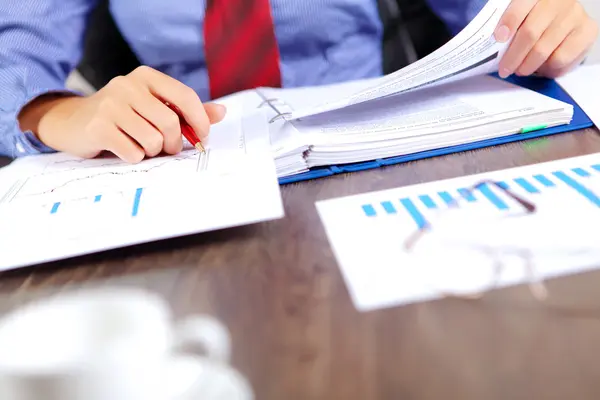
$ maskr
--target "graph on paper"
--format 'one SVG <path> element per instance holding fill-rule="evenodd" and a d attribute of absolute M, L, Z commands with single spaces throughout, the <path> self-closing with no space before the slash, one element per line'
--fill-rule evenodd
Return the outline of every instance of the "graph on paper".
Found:
<path fill-rule="evenodd" d="M 14 181 L 8 189 L 0 195 L 0 205 L 28 205 L 33 208 L 37 206 L 49 210 L 49 214 L 56 214 L 68 208 L 81 210 L 84 205 L 91 207 L 90 212 L 98 213 L 107 202 L 119 199 L 124 203 L 122 208 L 140 209 L 133 206 L 139 197 L 134 194 L 148 185 L 154 185 L 160 182 L 172 184 L 179 180 L 182 185 L 188 185 L 199 179 L 205 173 L 221 175 L 234 173 L 244 160 L 248 153 L 244 132 L 240 130 L 227 135 L 217 136 L 207 148 L 206 153 L 199 153 L 193 146 L 186 144 L 182 152 L 174 156 L 164 155 L 145 160 L 139 164 L 129 164 L 113 156 L 100 157 L 93 159 L 83 159 L 62 153 L 53 154 L 44 158 L 42 162 L 35 160 L 34 172 Z M 28 160 L 23 160 L 22 164 L 26 165 Z M 138 213 L 132 211 L 131 217 Z"/>
<path fill-rule="evenodd" d="M 211 127 L 211 135 L 203 142 L 207 152 L 200 153 L 189 145 L 176 155 L 161 155 L 145 159 L 137 164 L 129 164 L 112 155 L 83 160 L 62 152 L 19 158 L 1 171 L 0 190 L 0 270 L 47 262 L 142 243 L 263 221 L 282 217 L 283 211 L 274 162 L 270 152 L 269 132 L 266 117 L 258 112 L 238 119 L 232 111 L 225 120 Z"/>
<path fill-rule="evenodd" d="M 61 207 L 62 202 L 58 201 L 54 202 L 49 205 L 41 206 L 44 208 L 49 208 L 49 214 L 53 215 L 59 213 L 59 210 L 64 210 L 65 207 L 69 207 L 70 203 L 79 203 L 79 207 L 84 203 L 89 206 L 88 212 L 93 213 L 98 213 L 98 209 L 102 204 L 103 195 L 100 194 L 95 196 L 86 198 L 86 197 L 79 199 L 72 199 L 66 202 L 66 204 Z M 139 214 L 140 203 L 143 191 L 143 188 L 137 188 L 134 192 L 133 200 L 130 205 L 131 217 L 135 217 Z M 119 197 L 123 198 L 123 193 L 119 192 Z M 106 195 L 104 197 L 106 200 Z"/>
<path fill-rule="evenodd" d="M 102 188 L 113 190 L 117 187 L 130 187 L 133 181 L 138 183 L 153 182 L 175 175 L 185 176 L 195 172 L 197 167 L 198 153 L 194 150 L 188 150 L 177 156 L 169 156 L 159 157 L 137 165 L 129 165 L 119 160 L 110 159 L 106 160 L 101 159 L 83 160 L 88 162 L 83 164 L 80 159 L 61 154 L 48 161 L 44 167 L 35 174 L 15 181 L 10 189 L 0 197 L 0 204 L 29 199 L 47 195 L 53 196 L 63 193 L 75 192 L 79 194 L 86 193 L 90 194 Z M 206 164 L 200 163 L 204 167 L 200 172 L 208 170 Z"/>
<path fill-rule="evenodd" d="M 162 157 L 137 165 L 128 165 L 120 161 L 98 159 L 79 164 L 80 160 L 61 154 L 50 156 L 44 166 L 31 175 L 15 180 L 6 192 L 0 196 L 0 207 L 7 207 L 13 210 L 27 210 L 28 218 L 34 220 L 38 225 L 58 234 L 75 230 L 79 231 L 79 221 L 94 221 L 97 227 L 109 222 L 114 226 L 116 221 L 122 221 L 139 216 L 143 211 L 142 203 L 145 186 L 161 184 L 170 175 L 190 180 L 186 176 L 194 174 L 198 156 L 189 152 L 173 157 Z M 81 168 L 76 167 L 78 163 Z"/>
<path fill-rule="evenodd" d="M 436 298 L 436 294 L 427 290 L 424 281 L 444 276 L 445 284 L 466 285 L 473 277 L 460 274 L 469 264 L 475 269 L 485 264 L 497 263 L 499 256 L 509 267 L 501 285 L 525 283 L 523 253 L 538 266 L 542 275 L 552 277 L 576 273 L 600 266 L 600 246 L 596 243 L 600 226 L 600 153 L 547 163 L 327 200 L 316 204 L 328 238 L 357 307 L 366 310 Z M 425 252 L 409 252 L 405 246 L 406 240 L 424 227 L 427 233 L 422 241 L 427 244 Z M 535 205 L 535 211 L 531 213 L 500 188 L 507 189 L 521 198 Z M 429 275 L 424 278 L 423 271 Z"/>
<path fill-rule="evenodd" d="M 460 197 L 466 201 L 462 203 L 486 203 L 499 211 L 507 210 L 511 207 L 499 192 L 490 184 L 485 184 L 473 191 L 463 187 L 429 193 L 417 194 L 413 197 L 402 197 L 392 200 L 387 199 L 363 204 L 356 210 L 368 218 L 396 215 L 400 212 L 404 212 L 410 217 L 417 228 L 421 228 L 425 225 L 427 210 L 435 210 L 455 203 L 456 198 Z M 536 195 L 543 196 L 553 196 L 558 191 L 570 192 L 571 196 L 595 207 L 600 207 L 600 177 L 600 164 L 594 164 L 581 167 L 575 167 L 565 170 L 552 170 L 548 173 L 544 174 L 537 173 L 526 176 L 519 176 L 506 180 L 497 180 L 496 183 L 501 187 L 532 195 L 531 199 L 536 201 Z"/>

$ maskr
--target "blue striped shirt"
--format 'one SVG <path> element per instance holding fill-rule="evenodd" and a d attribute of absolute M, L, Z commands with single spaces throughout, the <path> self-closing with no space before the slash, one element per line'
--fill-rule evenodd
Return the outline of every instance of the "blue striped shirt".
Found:
<path fill-rule="evenodd" d="M 24 105 L 41 94 L 56 91 L 65 91 L 65 80 L 81 58 L 83 37 L 86 26 L 86 17 L 97 4 L 97 0 L 1 0 L 0 5 L 0 154 L 14 157 L 54 151 L 38 141 L 31 132 L 22 132 L 16 118 Z M 276 35 L 280 49 L 283 86 L 290 87 L 323 84 L 379 76 L 381 72 L 381 40 L 382 28 L 376 0 L 271 0 Z M 204 62 L 202 28 L 205 4 L 203 0 L 127 0 L 111 2 L 111 12 L 123 35 L 142 63 L 169 74 L 196 90 L 203 101 L 208 100 L 208 80 Z M 453 33 L 459 31 L 476 15 L 486 0 L 426 0 Z"/>

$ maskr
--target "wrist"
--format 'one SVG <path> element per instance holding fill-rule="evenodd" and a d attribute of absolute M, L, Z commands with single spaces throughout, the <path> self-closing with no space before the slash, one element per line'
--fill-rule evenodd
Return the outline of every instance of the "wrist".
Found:
<path fill-rule="evenodd" d="M 84 99 L 80 96 L 69 94 L 48 94 L 39 97 L 33 100 L 22 109 L 17 118 L 21 131 L 26 132 L 31 132 L 38 140 L 44 144 L 52 147 L 52 137 L 56 135 L 56 132 L 61 130 L 62 122 L 69 116 L 71 111 L 76 109 L 76 104 Z"/>

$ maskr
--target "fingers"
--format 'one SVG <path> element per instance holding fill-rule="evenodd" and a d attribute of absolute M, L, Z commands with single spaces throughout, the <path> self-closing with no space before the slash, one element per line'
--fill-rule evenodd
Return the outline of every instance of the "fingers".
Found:
<path fill-rule="evenodd" d="M 217 123 L 224 118 L 226 110 L 224 106 L 215 103 L 204 106 L 194 91 L 178 81 L 148 67 L 140 67 L 129 75 L 114 78 L 102 91 L 98 116 L 112 122 L 120 134 L 129 136 L 130 141 L 119 141 L 118 145 L 112 144 L 112 147 L 119 146 L 121 154 L 126 154 L 129 159 L 138 159 L 141 155 L 130 148 L 133 142 L 146 156 L 153 157 L 164 151 L 170 154 L 175 154 L 181 151 L 183 147 L 182 130 L 180 124 L 179 112 L 201 138 L 207 137 L 209 124 Z M 164 102 L 176 105 L 176 112 Z"/>
<path fill-rule="evenodd" d="M 115 119 L 116 126 L 123 132 L 135 140 L 143 149 L 146 156 L 153 157 L 161 153 L 163 149 L 164 139 L 165 141 L 163 134 L 159 131 L 145 119 L 138 115 L 131 107 L 123 107 L 118 113 Z"/>
<path fill-rule="evenodd" d="M 162 135 L 161 148 L 153 155 L 147 154 L 152 157 L 157 154 L 162 150 L 169 154 L 176 154 L 182 150 L 183 144 L 181 129 L 179 119 L 176 113 L 155 97 L 142 86 L 130 96 L 130 104 L 132 109 L 145 121 L 146 125 L 151 125 L 153 131 Z M 137 139 L 136 133 L 127 130 L 125 131 L 131 134 Z M 145 127 L 144 131 L 149 130 Z"/>
<path fill-rule="evenodd" d="M 182 140 L 178 116 L 151 94 L 145 87 L 134 80 L 122 76 L 113 79 L 107 86 L 108 92 L 104 101 L 113 105 L 110 109 L 103 110 L 106 115 L 124 132 L 136 140 L 144 149 L 147 155 L 151 157 L 158 155 L 163 150 L 170 154 L 175 154 L 182 150 Z"/>
<path fill-rule="evenodd" d="M 498 73 L 502 77 L 506 77 L 514 73 L 524 76 L 538 72 L 548 77 L 556 77 L 563 74 L 581 61 L 594 43 L 598 33 L 597 24 L 589 18 L 582 5 L 577 0 L 513 0 L 501 20 L 495 34 L 498 41 L 504 42 L 514 35 L 512 42 L 501 60 Z"/>
<path fill-rule="evenodd" d="M 63 144 L 57 147 L 68 149 L 72 152 L 92 157 L 102 151 L 110 151 L 127 162 L 136 163 L 142 160 L 145 156 L 154 157 L 163 151 L 174 155 L 183 149 L 183 136 L 179 113 L 201 138 L 206 138 L 210 124 L 218 123 L 224 118 L 226 111 L 225 107 L 219 104 L 208 104 L 204 106 L 194 91 L 178 81 L 148 67 L 140 67 L 129 75 L 117 77 L 99 91 L 75 104 L 68 103 L 62 112 L 57 111 L 57 115 L 66 115 L 70 123 L 69 135 L 64 135 Z M 177 113 L 170 108 L 176 104 Z"/>
<path fill-rule="evenodd" d="M 542 66 L 539 73 L 549 78 L 556 78 L 566 73 L 581 63 L 596 40 L 598 33 L 598 25 L 589 19 L 588 22 L 581 25 L 569 34 L 566 38 Z"/>
<path fill-rule="evenodd" d="M 116 126 L 107 124 L 104 128 L 103 133 L 104 138 L 103 143 L 106 150 L 111 152 L 126 162 L 134 164 L 140 162 L 144 159 L 145 153 L 144 151 L 133 139 L 123 132 Z"/>
<path fill-rule="evenodd" d="M 565 74 L 571 70 L 575 68 L 585 59 L 586 53 L 583 53 L 571 63 L 567 67 L 559 69 L 552 69 L 549 67 L 544 65 L 539 69 L 537 73 L 541 76 L 543 76 L 548 78 L 553 79 L 557 78 Z"/>
<path fill-rule="evenodd" d="M 516 33 L 513 40 L 501 61 L 499 67 L 499 75 L 504 78 L 514 73 L 521 65 L 527 56 L 545 32 L 555 19 L 558 11 L 556 7 L 549 7 L 549 2 L 543 0 L 536 3 L 534 5 L 523 18 L 522 13 L 529 7 L 532 2 L 531 0 L 522 0 L 520 1 L 514 1 L 510 4 L 518 8 L 519 15 L 512 16 L 509 23 L 516 24 L 512 21 L 521 21 L 521 25 L 516 27 Z M 514 32 L 513 27 L 510 32 Z"/>
<path fill-rule="evenodd" d="M 576 6 L 567 11 L 566 17 L 558 20 L 544 32 L 520 65 L 515 71 L 519 75 L 525 76 L 530 75 L 538 70 L 561 44 L 566 37 L 567 38 L 583 15 L 583 9 L 578 3 Z"/>
<path fill-rule="evenodd" d="M 210 120 L 201 101 L 195 91 L 177 80 L 148 67 L 139 67 L 129 75 L 134 79 L 148 88 L 152 94 L 163 101 L 167 101 L 177 106 L 181 111 L 185 119 L 192 127 L 201 139 L 208 136 L 210 125 Z"/>
<path fill-rule="evenodd" d="M 537 4 L 538 0 L 513 0 L 507 8 L 498 25 L 495 32 L 495 37 L 498 42 L 505 43 L 515 34 L 529 13 L 534 7 Z"/>
<path fill-rule="evenodd" d="M 211 123 L 211 124 L 215 124 L 223 120 L 226 114 L 226 106 L 216 103 L 208 103 L 204 105 L 205 111 Z"/>

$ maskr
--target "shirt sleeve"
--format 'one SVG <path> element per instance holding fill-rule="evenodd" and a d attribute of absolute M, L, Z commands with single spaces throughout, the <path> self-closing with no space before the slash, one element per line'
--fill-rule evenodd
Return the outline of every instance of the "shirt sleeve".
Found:
<path fill-rule="evenodd" d="M 488 0 L 426 0 L 432 10 L 445 24 L 452 35 L 455 35 L 467 26 L 470 22 L 481 10 L 484 7 Z"/>
<path fill-rule="evenodd" d="M 84 32 L 88 14 L 95 6 L 98 0 L 0 0 L 0 155 L 15 157 L 54 151 L 37 140 L 33 132 L 23 132 L 18 125 L 17 116 L 25 105 L 40 95 L 48 93 L 70 93 L 65 86 L 66 79 L 81 58 Z"/>

